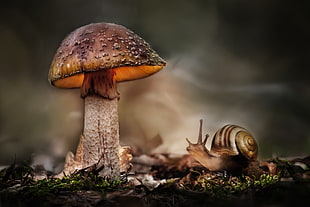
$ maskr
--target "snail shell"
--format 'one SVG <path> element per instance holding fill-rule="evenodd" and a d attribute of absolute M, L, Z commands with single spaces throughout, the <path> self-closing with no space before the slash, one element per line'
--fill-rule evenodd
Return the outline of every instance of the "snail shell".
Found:
<path fill-rule="evenodd" d="M 191 142 L 190 140 L 186 138 L 189 145 L 186 149 L 192 157 L 202 165 L 208 169 L 212 171 L 225 170 L 241 170 L 248 167 L 250 163 L 257 163 L 258 149 L 257 143 L 251 134 L 247 130 L 242 127 L 235 125 L 227 125 L 218 130 L 215 134 L 213 138 L 210 151 L 205 146 L 209 137 L 208 133 L 203 141 L 202 138 L 202 120 L 200 120 L 200 124 L 198 140 L 196 144 Z"/>
<path fill-rule="evenodd" d="M 240 155 L 244 157 L 249 160 L 256 160 L 258 155 L 258 147 L 256 142 L 252 135 L 244 128 L 236 125 L 234 125 L 228 124 L 230 125 L 226 125 L 217 131 L 214 136 L 213 139 L 211 147 L 211 151 L 215 153 L 226 153 L 231 156 Z"/>

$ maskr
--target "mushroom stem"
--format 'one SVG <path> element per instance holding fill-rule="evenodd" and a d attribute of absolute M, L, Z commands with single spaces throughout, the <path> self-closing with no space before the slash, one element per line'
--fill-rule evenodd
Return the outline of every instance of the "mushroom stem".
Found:
<path fill-rule="evenodd" d="M 103 167 L 103 169 L 99 174 L 103 177 L 111 179 L 119 177 L 120 173 L 119 152 L 119 126 L 117 109 L 118 101 L 116 98 L 111 100 L 103 98 L 99 96 L 92 95 L 86 97 L 84 101 L 85 108 L 84 127 L 83 135 L 84 139 L 83 146 L 83 159 L 82 166 L 83 168 L 88 167 L 92 165 L 97 164 L 97 168 Z"/>
<path fill-rule="evenodd" d="M 119 93 L 118 95 L 116 84 L 115 75 L 115 71 L 112 69 L 106 69 L 106 70 L 90 72 L 84 74 L 84 78 L 83 83 L 81 87 L 81 97 L 84 98 L 87 96 L 92 95 L 96 95 L 106 99 L 113 99 L 118 98 Z"/>
<path fill-rule="evenodd" d="M 97 169 L 104 168 L 98 173 L 103 177 L 110 179 L 113 179 L 120 176 L 119 144 L 119 133 L 118 110 L 118 93 L 116 88 L 115 73 L 112 69 L 99 71 L 84 74 L 84 81 L 81 90 L 81 96 L 84 97 L 84 118 L 83 143 L 79 143 L 83 146 L 82 159 L 82 167 L 85 168 L 97 164 Z"/>

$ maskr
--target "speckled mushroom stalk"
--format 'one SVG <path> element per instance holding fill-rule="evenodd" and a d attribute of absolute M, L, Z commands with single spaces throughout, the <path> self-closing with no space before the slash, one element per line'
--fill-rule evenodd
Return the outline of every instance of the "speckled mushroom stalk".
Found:
<path fill-rule="evenodd" d="M 61 88 L 81 88 L 81 96 L 84 100 L 84 127 L 83 132 L 80 138 L 80 142 L 75 156 L 70 151 L 67 156 L 64 171 L 66 173 L 71 173 L 82 168 L 94 166 L 100 171 L 100 175 L 109 179 L 113 179 L 119 176 L 121 169 L 130 158 L 125 156 L 120 158 L 120 154 L 124 154 L 125 150 L 120 153 L 119 138 L 118 105 L 119 95 L 117 91 L 117 83 L 147 77 L 161 70 L 166 63 L 143 39 L 123 26 L 109 23 L 97 23 L 84 26 L 77 29 L 67 36 L 58 49 L 52 62 L 49 74 L 49 80 L 52 85 Z"/>
<path fill-rule="evenodd" d="M 118 110 L 118 95 L 116 87 L 115 72 L 111 69 L 108 70 L 85 73 L 83 83 L 81 89 L 81 95 L 84 99 L 84 118 L 83 143 L 81 143 L 84 149 L 82 167 L 83 168 L 96 164 L 105 169 L 100 171 L 100 175 L 104 177 L 111 178 L 120 177 L 119 150 L 119 133 Z"/>

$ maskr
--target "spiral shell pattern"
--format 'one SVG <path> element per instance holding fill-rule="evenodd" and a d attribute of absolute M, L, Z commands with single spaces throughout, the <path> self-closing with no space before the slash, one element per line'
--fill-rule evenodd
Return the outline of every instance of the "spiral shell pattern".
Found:
<path fill-rule="evenodd" d="M 258 153 L 258 147 L 256 142 L 252 135 L 245 129 L 239 126 L 235 125 L 226 125 L 217 131 L 213 138 L 212 144 L 211 147 L 211 151 L 215 152 L 216 153 L 225 153 L 231 156 L 238 155 L 239 155 L 239 153 L 249 160 L 253 160 L 257 159 Z"/>

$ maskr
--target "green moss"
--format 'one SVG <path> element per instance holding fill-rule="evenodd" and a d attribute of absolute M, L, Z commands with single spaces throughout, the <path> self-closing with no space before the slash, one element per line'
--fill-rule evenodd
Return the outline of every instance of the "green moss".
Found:
<path fill-rule="evenodd" d="M 25 196 L 42 196 L 50 194 L 55 194 L 59 193 L 63 191 L 68 191 L 73 192 L 85 190 L 85 191 L 89 190 L 98 191 L 104 194 L 108 192 L 117 191 L 128 189 L 128 185 L 125 181 L 121 180 L 107 180 L 101 177 L 97 174 L 92 172 L 80 171 L 69 176 L 66 176 L 61 179 L 56 178 L 52 178 L 40 180 L 35 181 L 33 178 L 34 172 L 32 168 L 30 167 L 29 162 L 25 162 L 17 165 L 18 164 L 14 163 L 7 168 L 0 171 L 0 190 L 9 189 L 7 188 L 19 186 L 18 188 L 21 194 Z"/>
<path fill-rule="evenodd" d="M 50 194 L 57 194 L 61 192 L 66 191 L 75 192 L 84 190 L 87 191 L 91 190 L 94 191 L 98 191 L 104 194 L 108 192 L 117 191 L 128 189 L 128 185 L 125 181 L 119 180 L 107 180 L 91 172 L 80 171 L 69 176 L 66 176 L 61 179 L 57 178 L 45 179 L 37 181 L 33 184 L 24 189 L 24 194 L 29 195 L 38 196 L 42 196 Z"/>
<path fill-rule="evenodd" d="M 203 175 L 198 177 L 196 184 L 193 190 L 199 192 L 203 192 L 208 194 L 212 197 L 224 198 L 228 198 L 235 194 L 248 192 L 251 191 L 259 191 L 264 189 L 270 187 L 275 184 L 279 181 L 279 176 L 263 174 L 258 179 L 247 176 L 236 177 L 230 176 L 226 177 L 222 176 L 218 176 L 212 177 L 208 175 L 208 176 Z"/>

